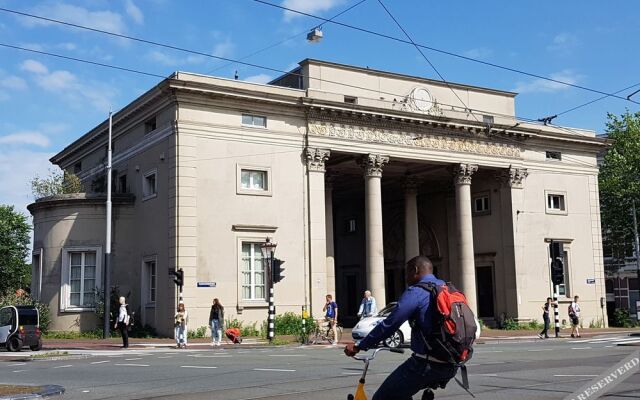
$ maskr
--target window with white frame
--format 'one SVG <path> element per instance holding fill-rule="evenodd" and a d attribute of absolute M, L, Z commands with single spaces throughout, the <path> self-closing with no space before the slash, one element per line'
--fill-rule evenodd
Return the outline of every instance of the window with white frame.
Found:
<path fill-rule="evenodd" d="M 270 196 L 272 191 L 271 176 L 271 170 L 269 167 L 265 167 L 246 165 L 238 165 L 237 170 L 237 194 L 264 195 Z"/>
<path fill-rule="evenodd" d="M 561 214 L 566 215 L 567 213 L 566 192 L 557 192 L 545 191 L 546 199 L 546 212 L 549 214 Z"/>
<path fill-rule="evenodd" d="M 144 174 L 143 179 L 143 200 L 149 199 L 157 196 L 157 170 L 154 169 Z"/>
<path fill-rule="evenodd" d="M 31 294 L 34 299 L 40 300 L 41 296 L 42 281 L 42 250 L 37 250 L 32 253 L 32 271 L 31 290 Z"/>
<path fill-rule="evenodd" d="M 71 247 L 62 249 L 62 266 L 60 300 L 60 310 L 64 312 L 73 311 L 91 311 L 95 310 L 95 289 L 101 287 L 102 250 L 100 246 L 88 246 L 84 247 Z"/>
<path fill-rule="evenodd" d="M 266 300 L 266 277 L 261 248 L 262 243 L 242 242 L 241 253 L 241 288 L 242 300 Z"/>
<path fill-rule="evenodd" d="M 265 116 L 261 116 L 249 114 L 242 114 L 242 125 L 256 127 L 266 128 L 267 121 L 267 117 Z"/>
<path fill-rule="evenodd" d="M 491 210 L 490 205 L 490 197 L 488 193 L 481 194 L 473 196 L 473 215 L 486 215 L 490 214 Z"/>
<path fill-rule="evenodd" d="M 153 260 L 149 260 L 145 262 L 146 275 L 147 285 L 147 303 L 155 303 L 156 301 L 157 272 L 156 261 L 155 259 Z"/>

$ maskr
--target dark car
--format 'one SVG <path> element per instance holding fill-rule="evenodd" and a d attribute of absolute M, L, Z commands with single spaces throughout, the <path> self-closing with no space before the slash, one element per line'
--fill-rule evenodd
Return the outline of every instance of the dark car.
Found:
<path fill-rule="evenodd" d="M 39 313 L 36 307 L 30 306 L 5 306 L 0 309 L 0 346 L 5 346 L 8 351 L 16 352 L 21 350 L 24 347 L 28 347 L 34 351 L 39 351 L 42 347 L 41 332 L 39 324 Z"/>

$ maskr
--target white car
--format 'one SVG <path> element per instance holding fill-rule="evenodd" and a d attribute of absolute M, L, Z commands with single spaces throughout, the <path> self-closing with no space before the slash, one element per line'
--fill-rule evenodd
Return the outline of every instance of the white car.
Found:
<path fill-rule="evenodd" d="M 352 338 L 357 342 L 365 338 L 374 327 L 387 317 L 397 306 L 397 302 L 391 302 L 376 315 L 376 316 L 364 318 L 358 322 L 352 330 Z M 407 320 L 405 321 L 396 332 L 384 341 L 384 345 L 388 347 L 395 348 L 401 345 L 410 343 L 411 339 L 411 328 Z M 481 330 L 479 322 L 476 317 L 477 332 L 476 330 L 476 339 L 480 338 Z"/>

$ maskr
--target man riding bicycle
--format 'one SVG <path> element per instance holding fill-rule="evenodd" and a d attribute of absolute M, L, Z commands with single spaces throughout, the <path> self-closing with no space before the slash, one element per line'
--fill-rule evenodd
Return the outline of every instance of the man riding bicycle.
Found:
<path fill-rule="evenodd" d="M 427 257 L 419 256 L 410 260 L 406 266 L 406 281 L 409 286 L 403 293 L 398 301 L 395 310 L 384 320 L 375 327 L 359 344 L 351 343 L 346 346 L 344 351 L 347 356 L 353 356 L 361 350 L 368 350 L 392 335 L 406 320 L 412 320 L 411 343 L 412 356 L 389 375 L 373 396 L 373 400 L 402 399 L 409 399 L 420 390 L 445 384 L 457 374 L 457 367 L 453 364 L 445 362 L 429 355 L 425 338 L 431 334 L 433 323 L 432 318 L 435 305 L 430 302 L 430 296 L 429 292 L 419 287 L 413 286 L 420 282 L 430 282 L 441 286 L 445 282 L 433 276 L 433 265 Z"/>
<path fill-rule="evenodd" d="M 332 344 L 337 346 L 337 337 L 338 339 L 337 330 L 338 307 L 335 301 L 333 301 L 331 294 L 326 294 L 326 302 L 322 310 L 325 311 L 325 321 L 329 323 L 329 328 L 333 330 L 333 340 Z"/>

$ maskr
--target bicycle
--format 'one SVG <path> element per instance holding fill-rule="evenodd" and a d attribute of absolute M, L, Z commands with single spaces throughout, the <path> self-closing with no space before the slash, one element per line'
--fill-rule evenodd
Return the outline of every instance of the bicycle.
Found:
<path fill-rule="evenodd" d="M 331 344 L 338 344 L 341 339 L 343 330 L 342 326 L 338 323 L 336 327 L 337 334 L 338 338 L 334 338 L 334 334 L 331 323 L 330 321 L 318 320 L 316 325 L 315 330 L 311 344 L 321 344 L 325 342 L 329 342 Z"/>
<path fill-rule="evenodd" d="M 370 361 L 374 360 L 378 352 L 383 351 L 389 351 L 395 353 L 404 353 L 404 349 L 394 348 L 389 348 L 383 347 L 375 349 L 372 354 L 356 355 L 352 357 L 355 359 L 364 362 L 364 367 L 362 375 L 359 380 L 358 385 L 356 389 L 355 394 L 348 394 L 347 400 L 367 400 L 366 394 L 364 390 L 365 380 L 369 365 Z"/>

